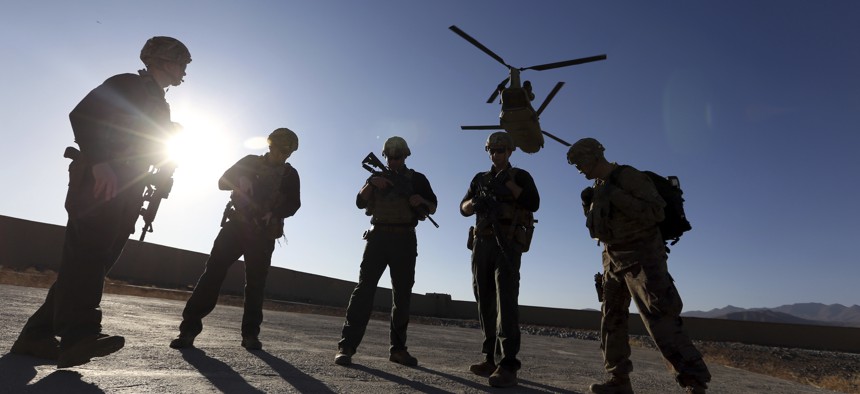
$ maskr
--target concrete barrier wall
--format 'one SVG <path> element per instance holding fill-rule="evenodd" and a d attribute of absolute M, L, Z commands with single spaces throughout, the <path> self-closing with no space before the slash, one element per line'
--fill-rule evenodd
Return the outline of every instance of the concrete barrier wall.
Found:
<path fill-rule="evenodd" d="M 692 339 L 860 353 L 860 328 L 800 325 L 694 318 L 683 318 L 685 326 Z M 111 278 L 135 284 L 191 290 L 204 268 L 207 255 L 130 239 L 121 257 L 110 273 Z M 58 270 L 65 227 L 18 219 L 0 215 L 0 265 L 19 270 L 31 268 Z M 267 297 L 271 299 L 331 306 L 345 307 L 356 283 L 272 266 L 267 281 Z M 596 311 L 574 310 L 533 306 L 520 306 L 520 323 L 590 330 L 599 330 L 600 313 Z M 473 301 L 452 300 L 448 294 L 429 293 L 424 295 L 412 294 L 412 311 L 413 315 L 458 319 L 477 319 L 477 309 Z M 241 295 L 244 287 L 244 266 L 240 262 L 231 267 L 221 293 Z M 391 290 L 379 287 L 375 297 L 375 309 L 386 311 L 391 307 Z M 631 313 L 630 332 L 635 335 L 647 335 L 639 316 Z"/>

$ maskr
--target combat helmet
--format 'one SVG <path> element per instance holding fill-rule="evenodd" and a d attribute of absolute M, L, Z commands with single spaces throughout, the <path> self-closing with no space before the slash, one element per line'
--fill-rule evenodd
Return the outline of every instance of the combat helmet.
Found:
<path fill-rule="evenodd" d="M 411 155 L 411 152 L 408 146 L 406 141 L 401 137 L 397 136 L 393 136 L 386 140 L 383 146 L 382 153 L 383 157 L 407 157 Z"/>
<path fill-rule="evenodd" d="M 584 138 L 579 140 L 570 147 L 567 154 L 568 163 L 572 165 L 590 163 L 599 159 L 604 158 L 604 153 L 605 149 L 600 142 L 593 138 Z"/>
<path fill-rule="evenodd" d="M 141 61 L 146 65 L 150 65 L 153 60 L 162 60 L 174 62 L 181 64 L 187 64 L 191 62 L 191 56 L 187 47 L 181 42 L 175 38 L 163 36 L 156 36 L 148 39 L 141 51 L 140 56 Z"/>
<path fill-rule="evenodd" d="M 279 128 L 270 133 L 267 139 L 268 145 L 281 151 L 290 154 L 298 150 L 299 144 L 297 135 L 291 130 L 287 128 Z"/>
<path fill-rule="evenodd" d="M 492 148 L 504 148 L 512 151 L 516 150 L 516 147 L 511 136 L 507 132 L 501 131 L 490 134 L 486 142 L 485 147 L 485 151 L 488 151 Z"/>

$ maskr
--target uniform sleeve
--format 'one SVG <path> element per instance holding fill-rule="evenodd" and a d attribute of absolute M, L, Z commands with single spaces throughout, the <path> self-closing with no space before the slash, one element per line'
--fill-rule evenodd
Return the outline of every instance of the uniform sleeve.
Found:
<path fill-rule="evenodd" d="M 414 192 L 433 204 L 434 205 L 438 205 L 438 201 L 437 197 L 432 189 L 431 185 L 429 181 L 424 174 L 419 173 L 415 171 L 414 178 Z"/>
<path fill-rule="evenodd" d="M 664 208 L 666 204 L 657 191 L 653 183 L 647 175 L 635 169 L 628 167 L 623 169 L 616 179 L 617 185 L 613 185 L 609 197 L 613 207 L 619 209 L 627 216 L 635 219 L 645 224 L 653 224 L 664 220 Z"/>
<path fill-rule="evenodd" d="M 369 201 L 365 200 L 361 197 L 361 191 L 364 187 L 365 185 L 369 184 L 370 180 L 374 175 L 371 175 L 362 186 L 356 196 L 356 204 L 357 208 L 361 209 L 365 209 L 368 207 Z"/>
<path fill-rule="evenodd" d="M 234 190 L 238 188 L 239 179 L 242 175 L 247 177 L 254 173 L 256 166 L 255 161 L 260 160 L 260 157 L 255 155 L 248 155 L 238 161 L 228 169 L 225 172 L 219 180 L 219 190 Z"/>
<path fill-rule="evenodd" d="M 459 207 L 460 205 L 460 212 L 462 216 L 470 216 L 475 214 L 468 214 L 462 210 L 462 204 L 468 200 L 470 200 L 477 195 L 478 185 L 480 173 L 474 176 L 465 195 L 461 201 Z"/>
<path fill-rule="evenodd" d="M 291 166 L 287 169 L 290 173 L 285 176 L 281 184 L 280 192 L 282 195 L 281 203 L 276 206 L 273 213 L 276 217 L 285 218 L 293 216 L 301 206 L 300 195 L 300 180 L 298 172 Z"/>
<path fill-rule="evenodd" d="M 139 130 L 145 116 L 142 110 L 147 104 L 148 94 L 138 76 L 133 74 L 122 74 L 110 78 L 93 90 L 82 99 L 69 115 L 76 141 L 82 152 L 88 156 L 94 164 L 110 160 L 115 143 L 128 139 L 129 130 Z"/>
<path fill-rule="evenodd" d="M 526 170 L 519 170 L 516 175 L 515 180 L 514 178 L 516 184 L 524 190 L 516 200 L 517 204 L 532 212 L 536 212 L 540 206 L 540 196 L 532 176 Z"/>

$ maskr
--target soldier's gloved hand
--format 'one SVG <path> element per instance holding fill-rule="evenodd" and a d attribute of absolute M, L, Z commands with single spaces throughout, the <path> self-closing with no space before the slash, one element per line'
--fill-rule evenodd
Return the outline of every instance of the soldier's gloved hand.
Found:
<path fill-rule="evenodd" d="M 587 214 L 590 209 L 593 200 L 594 194 L 594 188 L 590 186 L 583 189 L 581 193 L 581 198 L 583 210 Z"/>
<path fill-rule="evenodd" d="M 473 212 L 482 214 L 485 213 L 489 210 L 489 203 L 486 197 L 479 197 L 477 196 L 472 198 L 472 202 Z"/>

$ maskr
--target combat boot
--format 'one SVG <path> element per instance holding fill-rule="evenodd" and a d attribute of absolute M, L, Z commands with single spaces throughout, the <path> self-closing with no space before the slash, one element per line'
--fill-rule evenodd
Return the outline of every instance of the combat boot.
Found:
<path fill-rule="evenodd" d="M 490 375 L 488 379 L 488 383 L 493 387 L 501 388 L 512 387 L 517 385 L 517 373 L 516 369 L 508 368 L 504 366 L 499 365 L 495 371 Z"/>
<path fill-rule="evenodd" d="M 345 366 L 351 365 L 352 357 L 355 353 L 355 351 L 351 349 L 345 348 L 339 348 L 334 360 L 335 364 Z"/>
<path fill-rule="evenodd" d="M 395 350 L 390 353 L 389 360 L 393 362 L 398 363 L 405 366 L 414 367 L 418 365 L 418 359 L 410 355 L 406 349 L 401 349 L 399 350 Z"/>
<path fill-rule="evenodd" d="M 120 336 L 114 336 L 103 334 L 95 334 L 79 340 L 71 344 L 66 344 L 64 339 L 60 346 L 60 350 L 58 355 L 57 368 L 68 368 L 78 366 L 90 362 L 92 358 L 108 356 L 124 347 L 124 337 Z"/>
<path fill-rule="evenodd" d="M 590 385 L 589 389 L 592 393 L 599 394 L 633 394 L 633 391 L 629 376 L 625 375 L 613 375 L 610 379 L 603 383 L 597 383 Z"/>
<path fill-rule="evenodd" d="M 254 336 L 243 337 L 240 345 L 248 350 L 262 350 L 262 344 L 258 337 Z"/>
<path fill-rule="evenodd" d="M 469 371 L 476 375 L 480 376 L 489 377 L 495 371 L 497 367 L 495 363 L 491 360 L 486 360 L 480 363 L 471 365 Z"/>
<path fill-rule="evenodd" d="M 169 346 L 174 349 L 182 349 L 186 348 L 193 347 L 195 336 L 180 333 L 178 337 L 174 339 L 170 342 Z"/>

